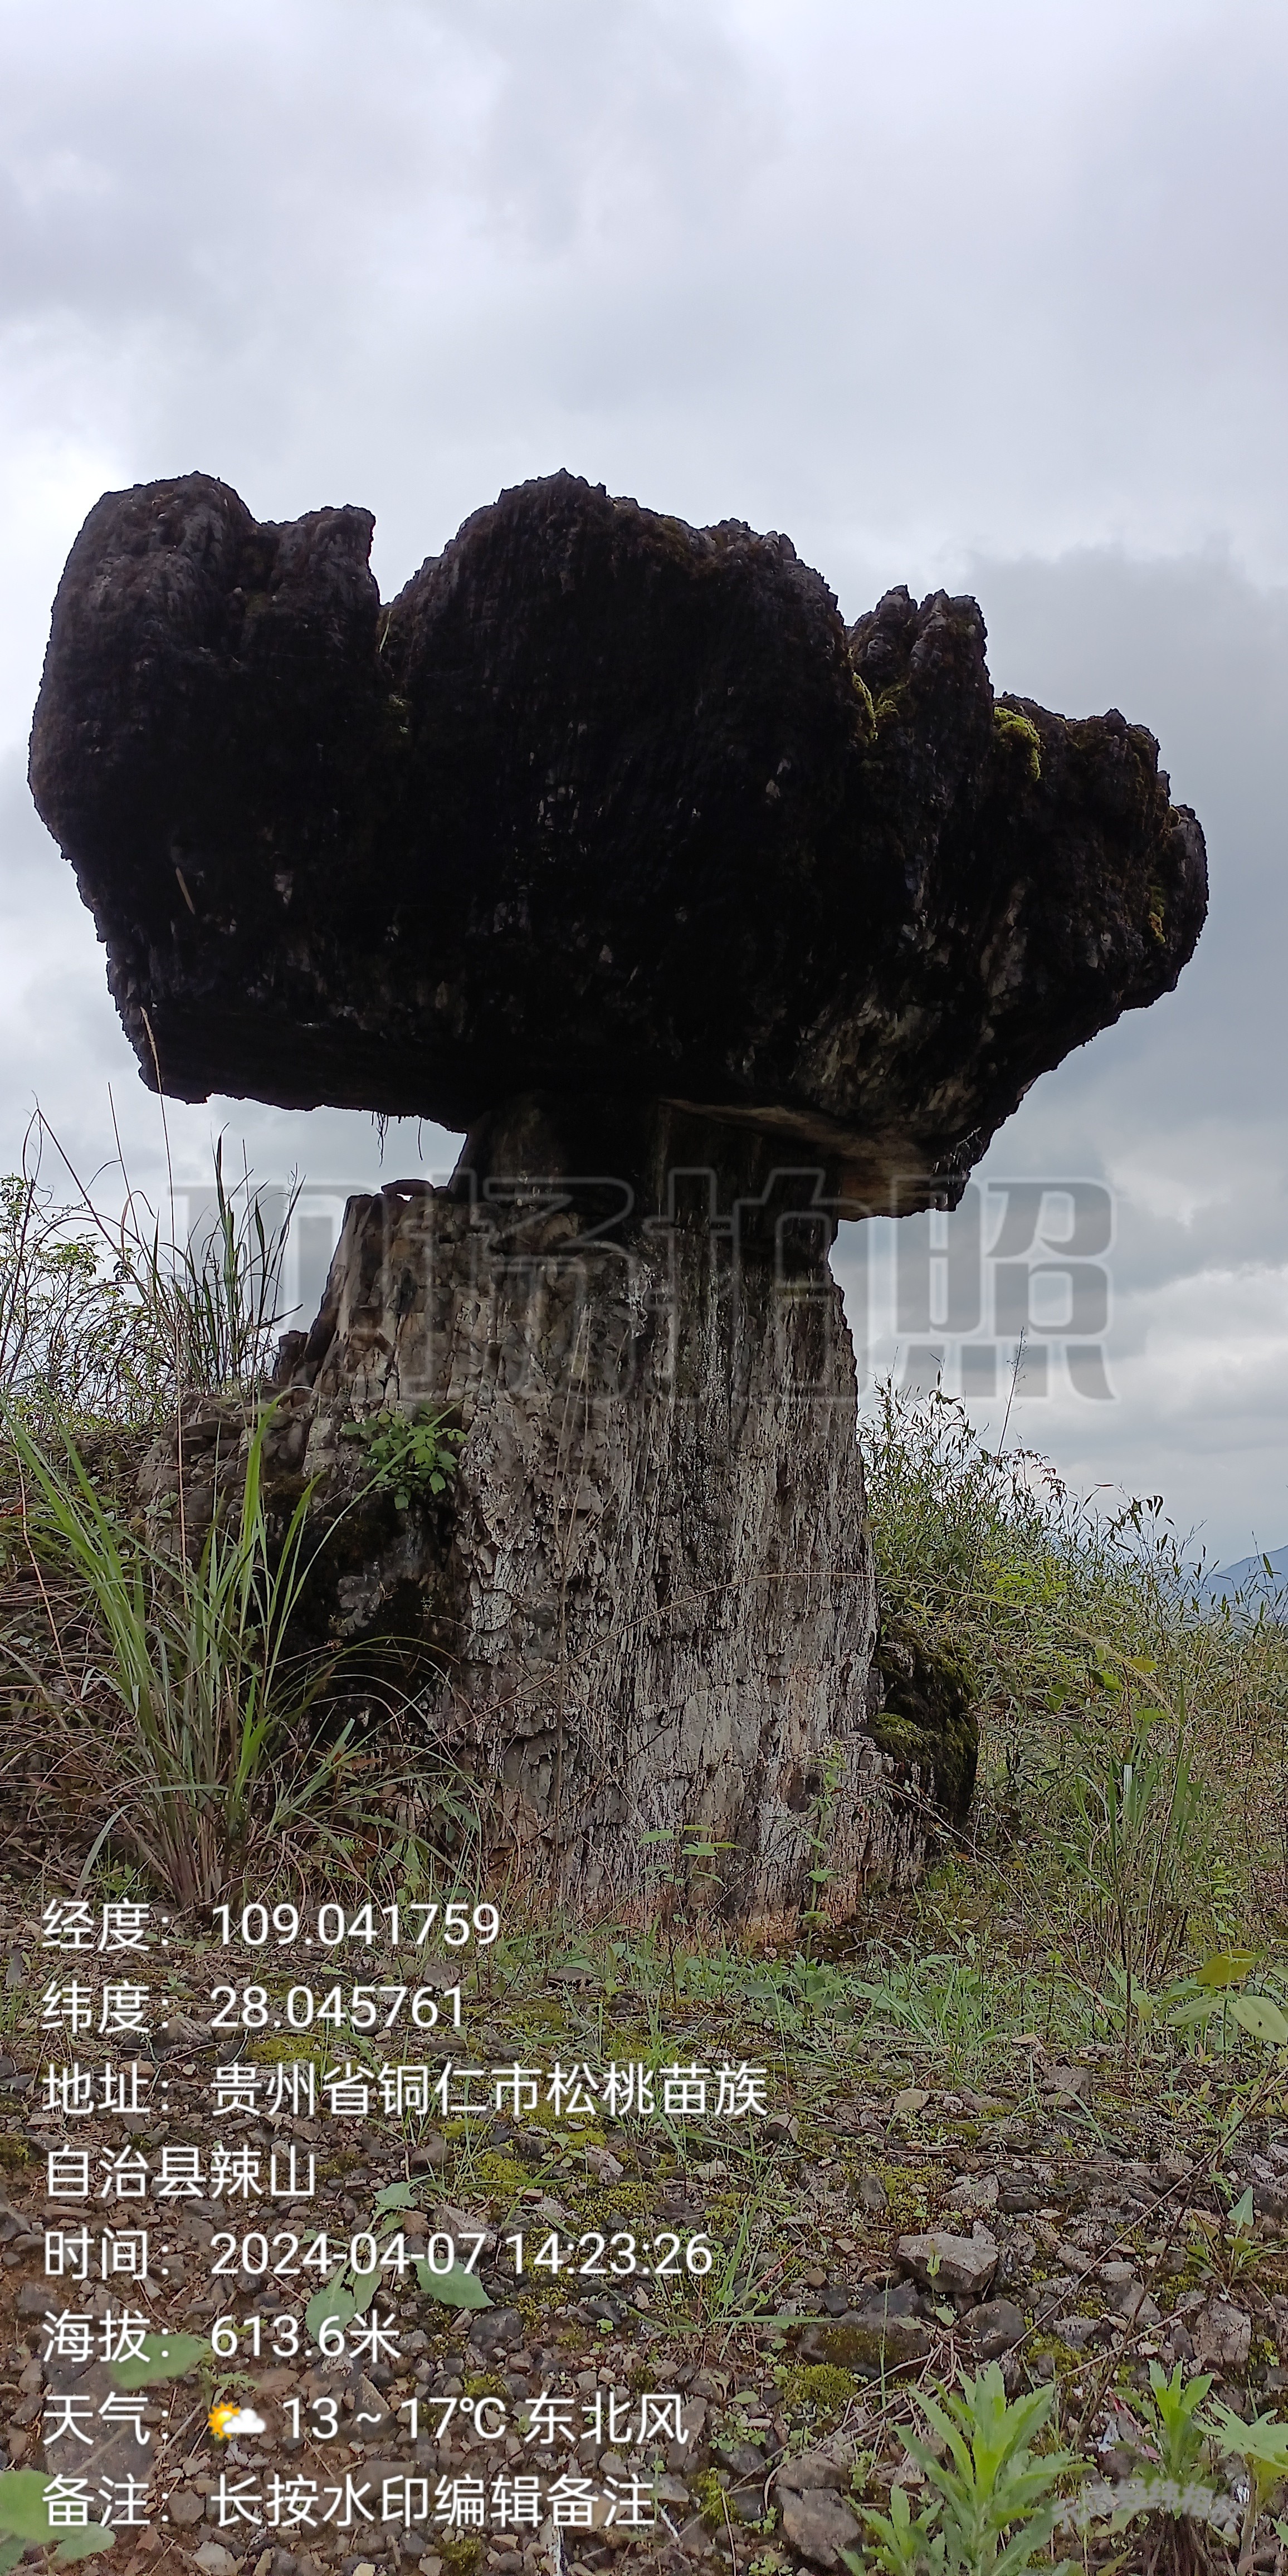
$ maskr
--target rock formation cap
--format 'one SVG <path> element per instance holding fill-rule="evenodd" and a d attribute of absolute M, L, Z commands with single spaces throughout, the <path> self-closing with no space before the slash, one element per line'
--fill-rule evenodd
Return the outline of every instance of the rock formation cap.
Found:
<path fill-rule="evenodd" d="M 351 506 L 260 524 L 230 487 L 200 473 L 103 496 L 75 542 L 59 589 L 32 739 L 30 784 L 106 943 L 110 985 L 145 1081 L 189 1101 L 219 1093 L 476 1125 L 519 1096 L 671 1103 L 823 1161 L 849 1204 L 953 1204 L 972 1164 L 1036 1077 L 1112 1021 L 1172 989 L 1196 942 L 1207 904 L 1203 834 L 1190 810 L 1173 806 L 1153 735 L 1117 712 L 1071 720 L 990 687 L 981 612 L 973 599 L 893 590 L 847 631 L 831 592 L 785 538 L 730 521 L 699 530 L 563 473 L 504 492 L 383 607 L 368 563 L 373 517 Z"/>

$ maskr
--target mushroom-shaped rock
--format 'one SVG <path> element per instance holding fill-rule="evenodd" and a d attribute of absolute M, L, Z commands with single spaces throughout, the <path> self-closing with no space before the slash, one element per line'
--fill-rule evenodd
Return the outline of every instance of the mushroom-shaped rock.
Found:
<path fill-rule="evenodd" d="M 519 1094 L 693 1104 L 825 1162 L 857 1206 L 943 1204 L 1035 1077 L 1124 1011 L 1170 990 L 1198 935 L 1206 897 L 1202 838 L 1192 814 L 1172 807 L 1153 736 L 1114 713 L 1074 722 L 991 691 L 981 614 L 972 599 L 894 591 L 847 633 L 831 593 L 785 539 L 730 522 L 698 531 L 562 474 L 503 493 L 382 608 L 367 562 L 372 517 L 352 507 L 262 526 L 231 489 L 200 474 L 103 498 L 77 538 L 60 588 L 32 743 L 32 789 L 107 942 L 112 989 L 147 1081 L 194 1100 L 214 1090 L 296 1106 L 349 1105 L 469 1128 Z"/>
<path fill-rule="evenodd" d="M 291 1491 L 316 1474 L 324 1511 L 342 1502 L 325 1615 L 347 1635 L 397 1634 L 438 1759 L 474 1775 L 482 1839 L 581 1907 L 647 1907 L 660 1883 L 769 1924 L 818 1901 L 844 1915 L 875 1876 L 907 1878 L 936 1826 L 961 1815 L 975 1767 L 967 1686 L 909 1688 L 917 1651 L 892 1637 L 885 1725 L 849 1331 L 826 1259 L 839 1215 L 954 1205 L 973 1162 L 1037 1075 L 1119 1016 L 1170 989 L 1195 944 L 1206 904 L 1203 839 L 1192 813 L 1172 806 L 1152 735 L 1115 713 L 1073 721 L 992 691 L 975 602 L 894 590 L 852 628 L 788 541 L 732 522 L 698 531 L 562 474 L 503 493 L 383 607 L 367 564 L 372 518 L 351 507 L 260 525 L 228 486 L 194 474 L 103 498 L 75 542 L 58 595 L 32 742 L 31 787 L 106 942 L 111 987 L 146 1081 L 189 1100 L 218 1092 L 431 1116 L 469 1134 L 451 1187 L 399 1182 L 350 1203 L 320 1316 L 285 1349 L 269 1448 Z M 371 1486 L 354 1417 L 428 1407 L 462 1435 L 449 1497 L 414 1475 Z M 226 1401 L 200 1406 L 147 1463 L 146 1492 L 164 1498 L 195 1454 L 235 1460 L 240 1425 Z"/>

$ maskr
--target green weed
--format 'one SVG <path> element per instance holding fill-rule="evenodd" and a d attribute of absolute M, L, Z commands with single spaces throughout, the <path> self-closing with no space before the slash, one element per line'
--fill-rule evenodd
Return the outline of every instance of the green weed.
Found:
<path fill-rule="evenodd" d="M 1156 2361 L 1149 2362 L 1149 2396 L 1142 2393 L 1131 2402 L 1131 2412 L 1140 2427 L 1161 2476 L 1181 2487 L 1188 2486 L 1199 2472 L 1205 2456 L 1207 2429 L 1200 2412 L 1213 2384 L 1212 2374 L 1197 2373 L 1186 2382 L 1179 2363 L 1168 2376 Z"/>
<path fill-rule="evenodd" d="M 398 1512 L 406 1512 L 414 1502 L 424 1504 L 444 1494 L 457 1471 L 457 1454 L 466 1437 L 464 1431 L 447 1427 L 445 1414 L 419 1407 L 410 1417 L 386 1409 L 343 1426 L 343 1436 L 364 1443 L 372 1471 L 367 1491 L 388 1491 Z"/>
<path fill-rule="evenodd" d="M 912 2433 L 907 2444 L 931 2491 L 927 2505 L 914 2520 L 904 2488 L 892 2488 L 889 2515 L 865 2508 L 865 2520 L 877 2545 L 876 2566 L 895 2576 L 1007 2576 L 1040 2565 L 1061 2514 L 1056 2482 L 1078 2466 L 1072 2454 L 1057 2450 L 1038 2455 L 1032 2445 L 1052 2411 L 1053 2393 L 1045 2390 L 1007 2401 L 1000 2369 L 993 2363 L 939 2402 L 917 2391 L 913 2399 L 939 2449 Z M 863 2562 L 847 2551 L 850 2566 L 860 2570 Z"/>

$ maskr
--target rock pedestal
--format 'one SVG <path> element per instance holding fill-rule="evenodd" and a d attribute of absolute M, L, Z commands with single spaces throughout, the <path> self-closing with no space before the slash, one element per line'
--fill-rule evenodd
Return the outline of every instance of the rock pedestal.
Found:
<path fill-rule="evenodd" d="M 881 1703 L 874 1572 L 856 1430 L 856 1369 L 839 1291 L 826 1265 L 833 1227 L 816 1172 L 773 1174 L 752 1197 L 722 1199 L 714 1171 L 674 1169 L 656 1214 L 612 1222 L 601 1182 L 462 1180 L 449 1192 L 403 1182 L 349 1204 L 321 1316 L 283 1352 L 284 1410 L 299 1467 L 335 1495 L 354 1489 L 366 1457 L 353 1425 L 376 1412 L 443 1417 L 465 1435 L 449 1496 L 360 1506 L 337 1533 L 331 1615 L 349 1635 L 415 1639 L 422 1711 L 438 1754 L 468 1776 L 493 1860 L 508 1849 L 523 1876 L 585 1906 L 643 1907 L 663 1889 L 767 1923 L 816 1902 L 844 1917 L 873 1880 L 904 1880 L 921 1860 L 933 1800 L 960 1798 L 960 1768 L 928 1732 L 921 1761 L 894 1761 L 870 1732 Z"/>

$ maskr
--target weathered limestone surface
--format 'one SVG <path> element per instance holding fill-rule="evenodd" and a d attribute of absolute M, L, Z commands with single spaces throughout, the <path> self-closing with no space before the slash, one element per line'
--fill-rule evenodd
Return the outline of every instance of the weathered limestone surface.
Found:
<path fill-rule="evenodd" d="M 873 1742 L 875 1586 L 855 1428 L 855 1366 L 839 1293 L 826 1268 L 827 1217 L 799 1215 L 784 1263 L 766 1229 L 733 1211 L 712 1227 L 704 1178 L 673 1212 L 610 1243 L 584 1240 L 584 1212 L 533 1189 L 527 1213 L 405 1184 L 350 1204 L 324 1310 L 306 1343 L 286 1352 L 284 1414 L 298 1467 L 342 1496 L 362 1470 L 345 1424 L 378 1408 L 442 1410 L 467 1433 L 450 1508 L 366 1511 L 340 1529 L 331 1608 L 351 1635 L 414 1634 L 432 1650 L 419 1699 L 434 1745 L 475 1779 L 496 1850 L 516 1850 L 524 1873 L 592 1905 L 644 1905 L 664 1880 L 767 1923 L 820 1896 L 844 1917 L 867 1881 L 903 1881 L 920 1860 L 937 1798 L 959 1810 L 970 1790 L 945 1733 L 904 1731 L 897 1762 Z M 684 1835 L 726 1846 L 713 1861 L 685 1862 Z"/>
<path fill-rule="evenodd" d="M 218 1092 L 430 1115 L 459 1130 L 527 1092 L 693 1103 L 827 1156 L 855 1209 L 952 1203 L 984 1145 L 1036 1076 L 1121 1014 L 1171 989 L 1199 934 L 1206 898 L 1203 836 L 1188 809 L 1173 807 L 1153 736 L 1116 712 L 1075 722 L 992 691 L 975 601 L 894 590 L 846 632 L 832 594 L 785 539 L 730 522 L 698 531 L 562 474 L 502 494 L 383 609 L 367 563 L 371 514 L 351 507 L 261 526 L 227 485 L 193 475 L 103 497 L 74 545 L 59 591 L 32 740 L 31 786 L 105 938 L 113 992 L 145 1080 L 188 1099 Z"/>
<path fill-rule="evenodd" d="M 894 590 L 852 627 L 786 539 L 730 522 L 698 531 L 562 474 L 501 495 L 383 608 L 368 567 L 371 515 L 351 507 L 261 526 L 230 488 L 199 474 L 103 497 L 75 543 L 59 591 L 32 740 L 31 788 L 106 942 L 110 983 L 145 1080 L 190 1100 L 211 1092 L 430 1115 L 469 1134 L 451 1191 L 397 1188 L 351 1206 L 322 1317 L 286 1355 L 274 1472 L 322 1475 L 326 1511 L 357 1491 L 363 1446 L 343 1433 L 379 1407 L 444 1406 L 466 1436 L 451 1508 L 366 1499 L 340 1522 L 326 1617 L 353 1634 L 404 1635 L 436 1757 L 458 1758 L 484 1792 L 486 1835 L 573 1901 L 643 1903 L 687 1826 L 728 1849 L 708 1865 L 722 1902 L 772 1920 L 819 1889 L 844 1914 L 866 1877 L 915 1867 L 932 1813 L 961 1814 L 973 1781 L 974 1738 L 962 1675 L 930 1671 L 917 1640 L 887 1639 L 883 1684 L 855 1422 L 854 1363 L 826 1253 L 840 1215 L 955 1205 L 973 1163 L 1036 1077 L 1121 1014 L 1171 990 L 1198 937 L 1207 903 L 1203 835 L 1160 771 L 1154 737 L 1116 712 L 1074 721 L 992 691 L 976 603 Z"/>

